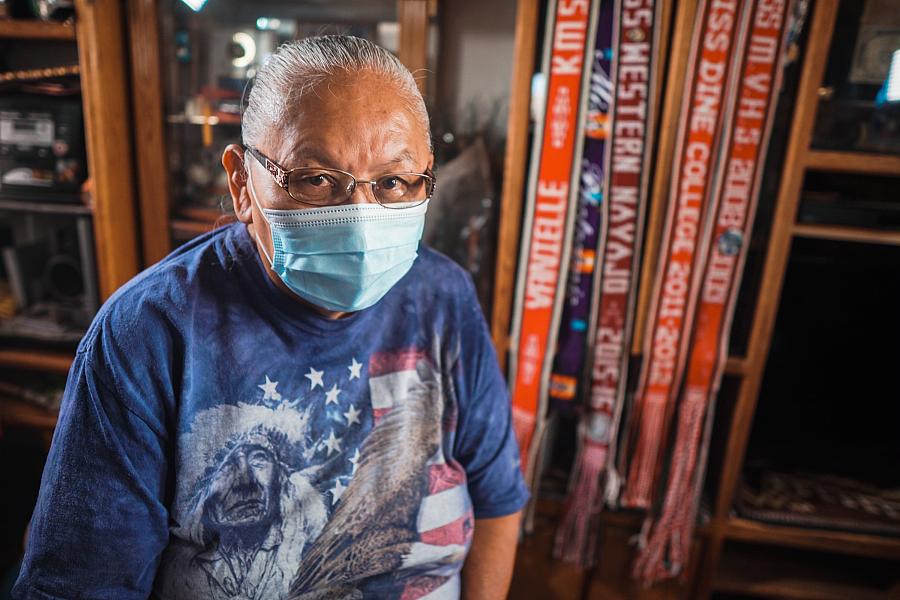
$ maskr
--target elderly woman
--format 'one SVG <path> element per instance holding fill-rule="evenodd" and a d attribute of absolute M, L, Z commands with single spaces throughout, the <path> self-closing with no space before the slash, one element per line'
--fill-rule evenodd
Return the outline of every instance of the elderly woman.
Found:
<path fill-rule="evenodd" d="M 123 287 L 100 311 L 77 352 L 45 471 L 23 568 L 15 590 L 17 598 L 200 599 L 239 598 L 501 598 L 509 587 L 520 512 L 528 497 L 519 472 L 506 391 L 472 285 L 466 274 L 442 255 L 419 245 L 428 204 L 435 187 L 427 112 L 411 75 L 389 52 L 355 37 L 327 36 L 285 44 L 260 69 L 243 119 L 242 146 L 230 145 L 222 156 L 238 221 L 191 242 Z"/>

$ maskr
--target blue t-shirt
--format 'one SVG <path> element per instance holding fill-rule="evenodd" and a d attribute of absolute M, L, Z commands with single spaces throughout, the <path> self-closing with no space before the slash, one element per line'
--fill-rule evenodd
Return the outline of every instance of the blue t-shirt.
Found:
<path fill-rule="evenodd" d="M 470 278 L 450 260 L 423 246 L 410 272 L 376 306 L 332 321 L 292 300 L 269 279 L 244 225 L 235 224 L 196 239 L 127 284 L 104 305 L 81 344 L 72 367 L 32 523 L 31 535 L 15 595 L 19 598 L 85 598 L 246 599 L 342 597 L 457 598 L 460 572 L 476 519 L 509 515 L 522 508 L 527 498 L 511 428 L 508 396 Z"/>

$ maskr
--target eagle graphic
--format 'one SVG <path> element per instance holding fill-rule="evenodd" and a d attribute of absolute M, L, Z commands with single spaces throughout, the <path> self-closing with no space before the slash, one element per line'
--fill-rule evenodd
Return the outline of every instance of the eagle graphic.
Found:
<path fill-rule="evenodd" d="M 362 446 L 358 469 L 345 490 L 332 516 L 318 537 L 304 552 L 288 597 L 295 600 L 322 600 L 336 598 L 362 598 L 362 592 L 356 587 L 367 578 L 399 571 L 417 538 L 416 519 L 423 498 L 428 492 L 427 462 L 438 450 L 442 439 L 441 425 L 445 403 L 455 395 L 452 379 L 441 370 L 440 365 L 421 358 L 416 363 L 416 377 L 410 378 L 406 390 L 399 390 L 394 407 L 375 425 Z"/>

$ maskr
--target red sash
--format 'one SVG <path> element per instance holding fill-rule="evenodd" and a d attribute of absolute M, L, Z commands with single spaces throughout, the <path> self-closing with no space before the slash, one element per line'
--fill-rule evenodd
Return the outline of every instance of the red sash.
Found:
<path fill-rule="evenodd" d="M 550 4 L 546 42 L 549 54 L 545 54 L 545 67 L 549 55 L 549 77 L 541 138 L 536 140 L 531 169 L 538 176 L 530 182 L 518 281 L 511 364 L 513 426 L 521 451 L 521 467 L 529 483 L 533 485 L 536 457 L 543 430 L 549 372 L 552 365 L 554 335 L 557 329 L 564 296 L 564 266 L 568 265 L 573 222 L 577 208 L 577 178 L 579 173 L 573 157 L 580 154 L 580 117 L 586 98 L 582 88 L 588 42 L 593 36 L 590 30 L 595 22 L 597 1 L 591 0 L 560 0 Z"/>
<path fill-rule="evenodd" d="M 590 527 L 590 516 L 602 507 L 601 485 L 604 468 L 615 463 L 610 441 L 615 440 L 624 396 L 633 320 L 636 285 L 648 188 L 648 174 L 652 149 L 655 112 L 651 106 L 656 82 L 655 58 L 658 50 L 658 6 L 654 0 L 626 2 L 615 0 L 614 59 L 611 73 L 614 84 L 612 135 L 606 154 L 602 227 L 598 254 L 602 272 L 595 285 L 593 318 L 596 324 L 590 403 L 579 427 L 579 451 L 576 459 L 568 505 L 556 538 L 556 555 L 568 562 L 589 565 L 595 561 L 596 531 Z M 615 478 L 614 469 L 606 475 Z"/>
<path fill-rule="evenodd" d="M 699 286 L 697 266 L 702 265 L 707 250 L 702 247 L 704 216 L 715 209 L 715 197 L 710 197 L 710 187 L 722 126 L 722 111 L 726 88 L 733 68 L 733 49 L 741 0 L 703 0 L 698 10 L 691 50 L 691 74 L 679 125 L 679 137 L 658 272 L 655 281 L 643 362 L 635 403 L 633 427 L 635 445 L 622 502 L 626 507 L 649 508 L 659 470 L 660 450 L 667 438 L 671 409 L 684 369 L 686 349 L 693 315 L 689 307 L 694 306 Z"/>
<path fill-rule="evenodd" d="M 717 207 L 709 252 L 703 273 L 703 283 L 692 336 L 685 384 L 680 396 L 676 434 L 661 516 L 649 527 L 649 538 L 635 566 L 635 574 L 646 581 L 654 581 L 677 575 L 688 559 L 706 463 L 706 451 L 714 403 L 722 378 L 728 346 L 728 337 L 754 216 L 767 143 L 775 106 L 774 97 L 780 84 L 784 40 L 787 32 L 788 0 L 758 0 L 746 8 L 743 28 L 750 27 L 750 34 L 740 52 L 741 68 L 733 85 L 738 87 L 736 103 L 729 107 L 731 122 L 724 145 L 725 156 L 716 187 Z"/>

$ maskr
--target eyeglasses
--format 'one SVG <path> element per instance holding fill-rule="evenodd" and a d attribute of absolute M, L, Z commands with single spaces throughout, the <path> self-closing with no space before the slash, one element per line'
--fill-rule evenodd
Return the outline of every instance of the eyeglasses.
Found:
<path fill-rule="evenodd" d="M 383 206 L 394 209 L 411 208 L 420 205 L 432 197 L 435 189 L 436 181 L 433 174 L 405 172 L 386 174 L 373 181 L 358 180 L 350 173 L 336 169 L 312 167 L 286 170 L 253 147 L 245 148 L 273 177 L 280 187 L 286 191 L 291 198 L 300 203 L 318 206 L 333 206 L 347 203 L 359 184 L 367 184 L 371 186 L 374 198 Z"/>

